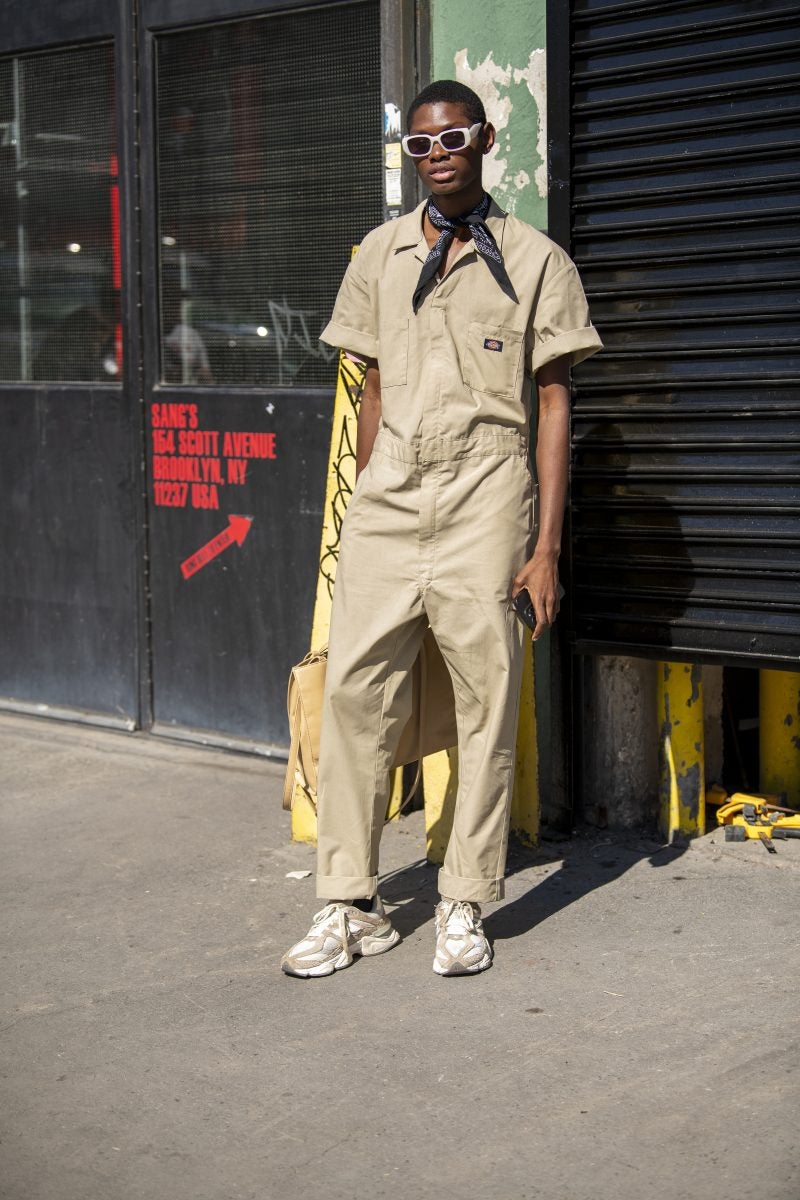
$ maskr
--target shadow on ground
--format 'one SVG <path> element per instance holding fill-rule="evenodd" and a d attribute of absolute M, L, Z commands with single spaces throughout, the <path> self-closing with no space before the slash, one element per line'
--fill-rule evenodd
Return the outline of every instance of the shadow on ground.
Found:
<path fill-rule="evenodd" d="M 594 830 L 578 832 L 573 838 L 531 849 L 515 839 L 511 841 L 506 873 L 507 882 L 533 869 L 558 866 L 486 916 L 486 931 L 491 941 L 515 938 L 525 934 L 550 917 L 617 879 L 642 860 L 647 860 L 653 868 L 667 868 L 674 865 L 688 849 L 685 844 L 665 845 L 644 837 L 621 832 L 612 837 Z M 431 920 L 434 907 L 438 899 L 437 883 L 438 867 L 423 859 L 381 877 L 380 892 L 383 900 L 393 908 L 392 923 L 405 938 Z"/>

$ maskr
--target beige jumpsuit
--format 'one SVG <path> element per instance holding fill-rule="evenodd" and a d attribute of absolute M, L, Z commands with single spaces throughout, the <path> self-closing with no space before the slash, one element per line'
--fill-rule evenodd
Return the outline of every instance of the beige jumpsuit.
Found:
<path fill-rule="evenodd" d="M 459 742 L 459 782 L 452 832 L 438 886 L 442 895 L 481 903 L 502 898 L 522 656 L 522 628 L 509 604 L 513 579 L 531 553 L 535 515 L 528 449 L 531 380 L 542 364 L 567 354 L 574 364 L 601 348 L 575 267 L 555 242 L 492 204 L 487 220 L 519 299 L 517 304 L 503 293 L 469 240 L 442 280 L 431 284 L 415 317 L 410 303 L 428 248 L 422 233 L 422 207 L 369 233 L 347 271 L 322 341 L 379 360 L 382 418 L 370 460 L 359 478 L 343 525 L 331 620 L 328 669 L 319 762 L 317 895 L 326 899 L 367 898 L 376 892 L 379 842 L 388 800 L 390 766 L 396 744 L 411 711 L 410 671 L 429 622 L 453 679 Z"/>

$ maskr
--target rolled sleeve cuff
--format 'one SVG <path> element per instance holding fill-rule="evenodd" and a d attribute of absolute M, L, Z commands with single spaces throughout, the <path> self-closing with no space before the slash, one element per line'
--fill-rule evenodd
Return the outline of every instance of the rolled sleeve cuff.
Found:
<path fill-rule="evenodd" d="M 564 356 L 569 356 L 571 367 L 601 350 L 604 346 L 594 326 L 587 326 L 580 329 L 569 331 L 555 336 L 537 344 L 534 349 L 531 364 L 531 375 L 534 376 L 539 369 L 546 364 Z"/>
<path fill-rule="evenodd" d="M 330 321 L 319 336 L 320 340 L 332 346 L 351 351 L 366 358 L 378 358 L 378 341 L 373 335 L 366 332 L 350 328 L 335 321 Z"/>

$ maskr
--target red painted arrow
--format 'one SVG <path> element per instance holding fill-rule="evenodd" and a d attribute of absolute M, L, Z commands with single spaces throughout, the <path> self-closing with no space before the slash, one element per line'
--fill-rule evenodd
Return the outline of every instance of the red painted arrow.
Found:
<path fill-rule="evenodd" d="M 228 519 L 229 523 L 226 529 L 214 537 L 197 551 L 181 563 L 181 571 L 185 579 L 189 578 L 211 561 L 235 541 L 240 547 L 249 533 L 253 518 L 248 516 L 230 515 Z"/>

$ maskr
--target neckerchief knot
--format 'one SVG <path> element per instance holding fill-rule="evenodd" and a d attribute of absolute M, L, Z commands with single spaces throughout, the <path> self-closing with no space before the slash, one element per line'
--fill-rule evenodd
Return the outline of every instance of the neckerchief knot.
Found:
<path fill-rule="evenodd" d="M 502 256 L 494 237 L 485 222 L 491 205 L 491 197 L 485 192 L 480 202 L 472 210 L 453 219 L 447 217 L 437 208 L 432 198 L 428 199 L 425 211 L 432 225 L 440 231 L 437 241 L 431 249 L 424 263 L 412 300 L 413 312 L 417 313 L 425 289 L 441 268 L 458 226 L 468 226 L 478 255 L 485 261 L 492 275 L 506 295 L 517 302 L 517 297 L 505 267 Z"/>

